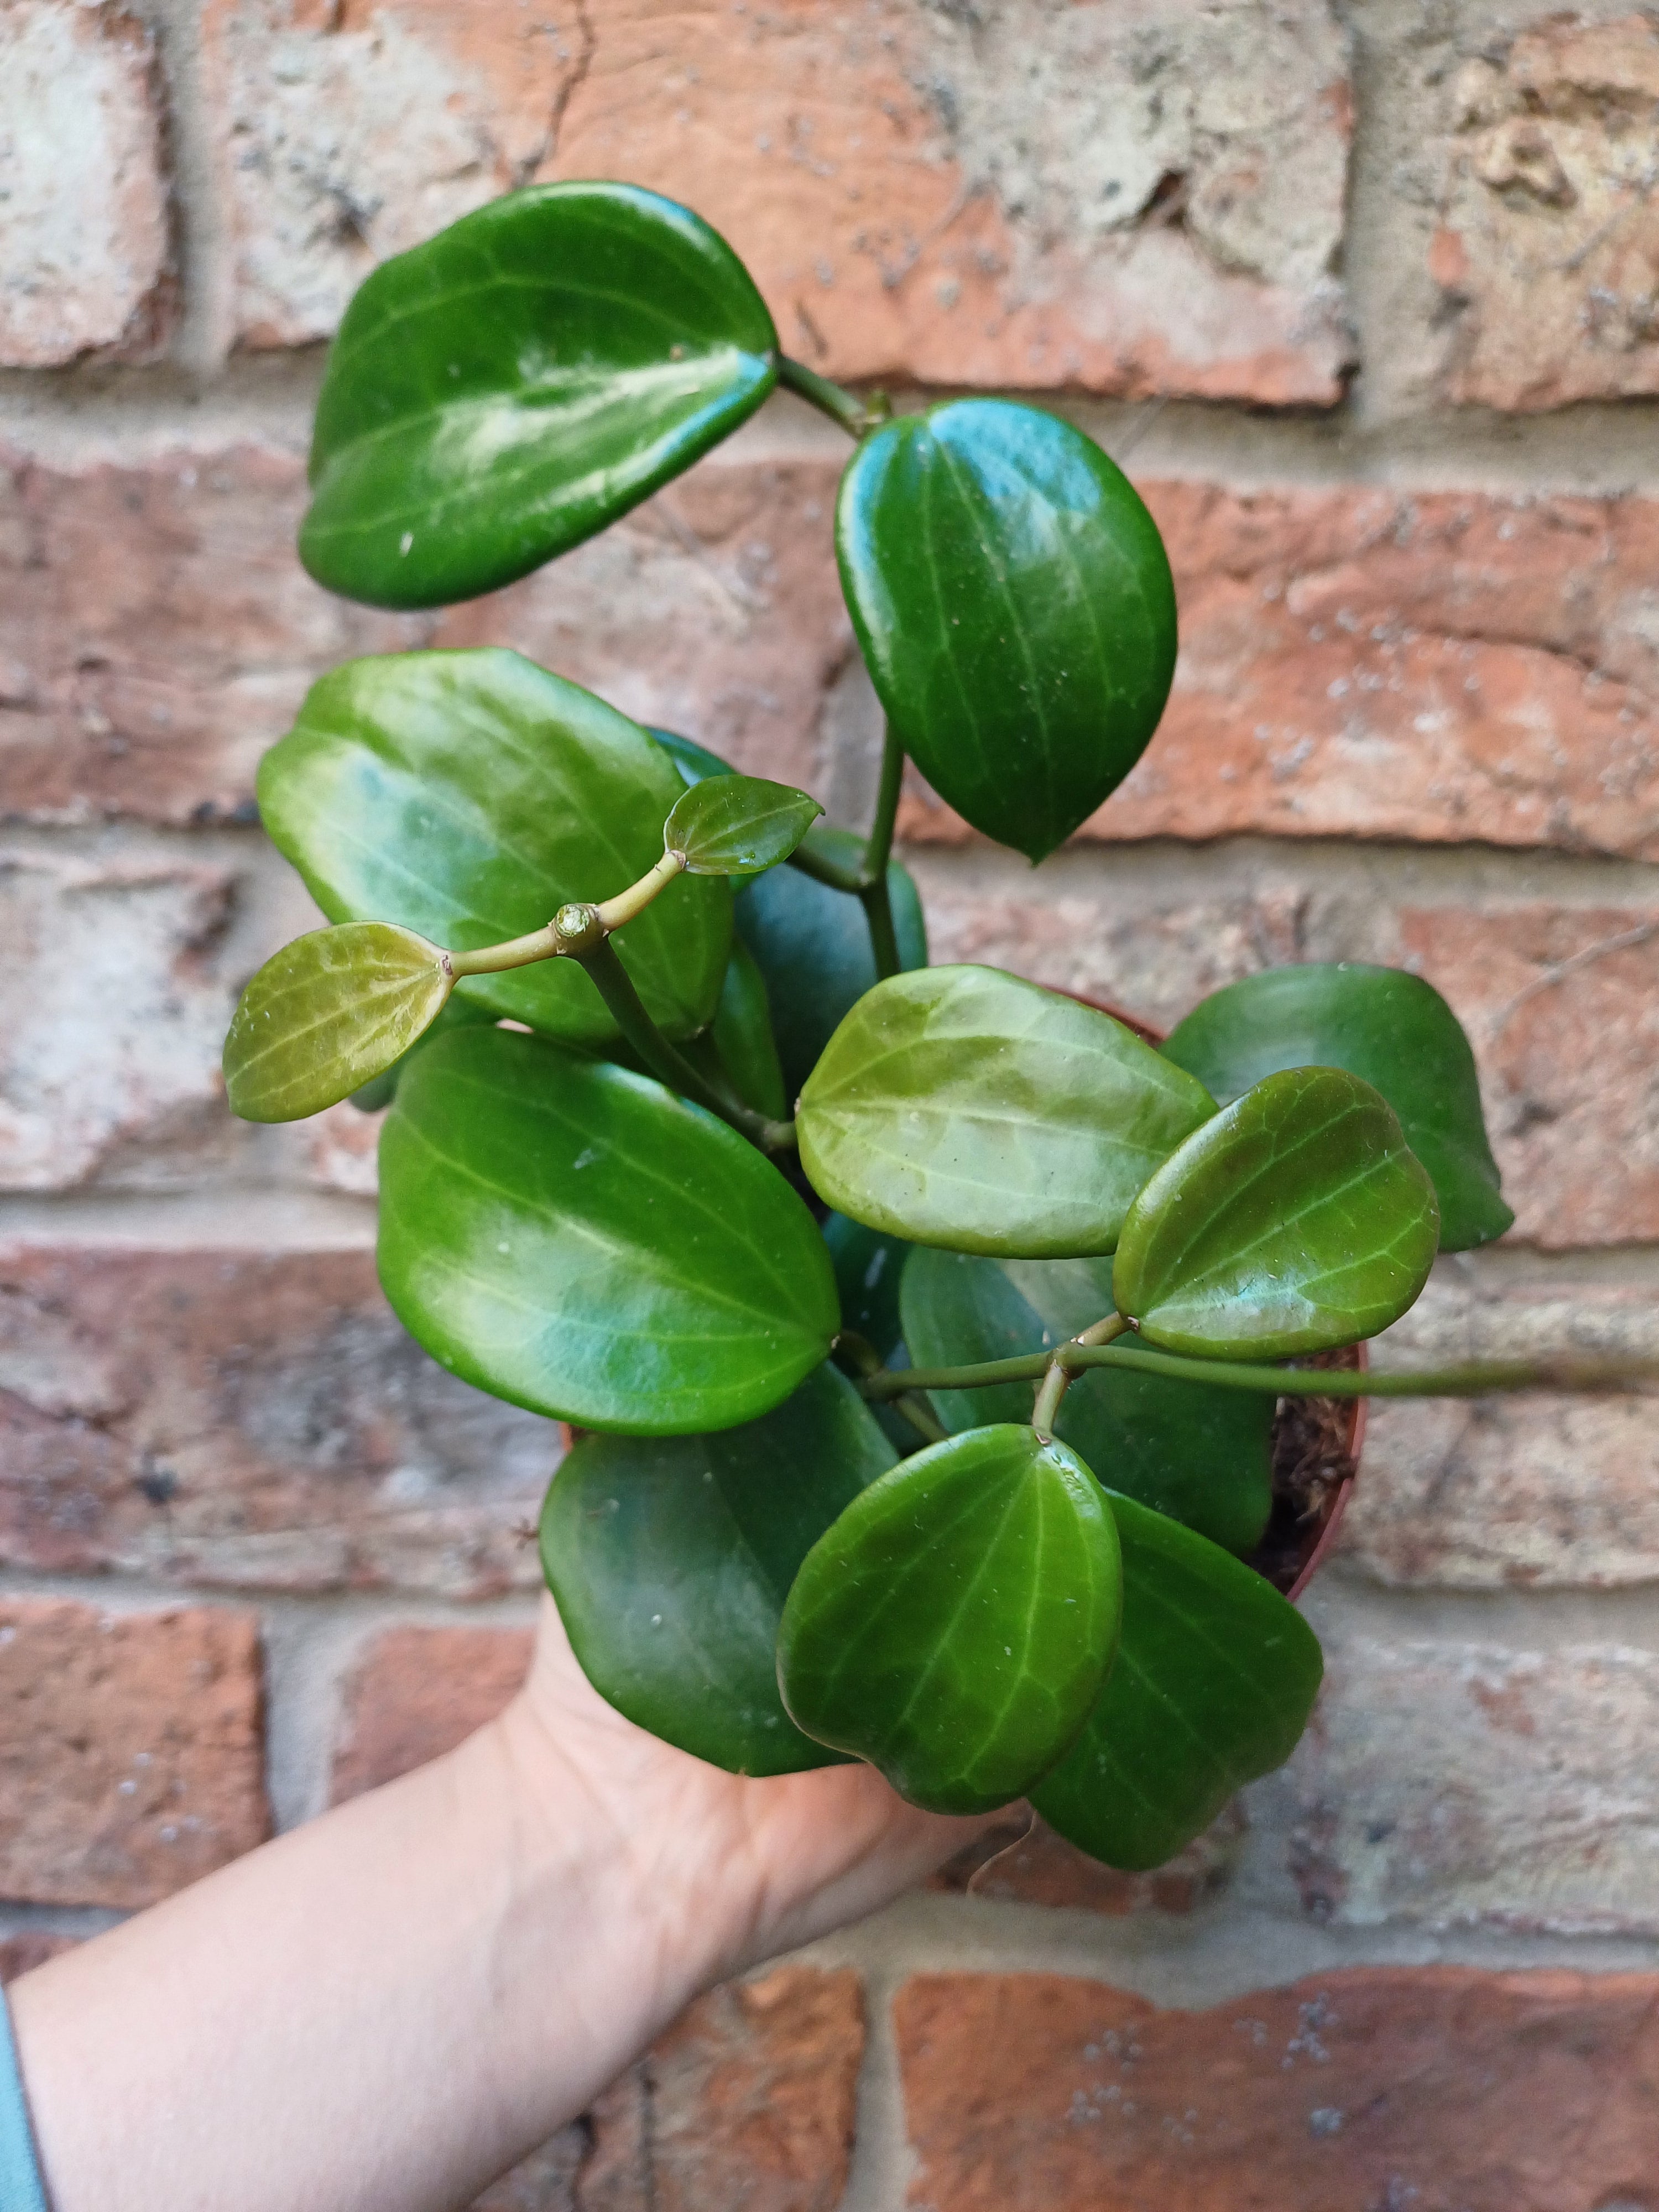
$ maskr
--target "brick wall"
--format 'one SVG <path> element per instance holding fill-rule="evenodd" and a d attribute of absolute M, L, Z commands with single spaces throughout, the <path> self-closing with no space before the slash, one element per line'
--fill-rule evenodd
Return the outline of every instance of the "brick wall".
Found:
<path fill-rule="evenodd" d="M 252 819 L 252 769 L 318 670 L 359 651 L 498 640 L 860 816 L 877 732 L 827 545 L 838 439 L 787 398 L 674 488 L 551 571 L 463 610 L 404 619 L 331 602 L 291 552 L 321 342 L 374 260 L 528 178 L 616 173 L 689 198 L 750 258 L 792 350 L 835 375 L 1040 393 L 1127 457 L 1170 540 L 1184 651 L 1166 727 L 1120 798 L 1042 875 L 971 838 L 918 786 L 902 818 L 942 957 L 990 957 L 1169 1019 L 1218 982 L 1285 958 L 1378 957 L 1429 975 L 1468 1023 L 1519 1225 L 1505 1246 L 1448 1263 L 1401 1333 L 1411 1347 L 1659 1344 L 1659 16 L 1613 0 L 1567 19 L 1514 0 L 8 0 L 0 11 L 0 1972 L 21 1966 L 453 1741 L 506 1698 L 522 1662 L 536 1571 L 520 1535 L 556 1458 L 550 1429 L 445 1377 L 400 1334 L 373 1279 L 373 1127 L 347 1109 L 285 1131 L 232 1123 L 220 1099 L 218 1044 L 240 981 L 308 915 Z M 1036 1835 L 966 1894 L 969 1869 L 750 1985 L 711 1996 L 589 2114 L 488 2197 L 493 2212 L 1134 2209 L 1133 2212 L 1614 2212 L 1659 2206 L 1659 1451 L 1648 1406 L 1538 1401 L 1378 1409 L 1344 1550 L 1310 1598 L 1331 1680 L 1303 1751 L 1171 1871 L 1124 1881 Z"/>

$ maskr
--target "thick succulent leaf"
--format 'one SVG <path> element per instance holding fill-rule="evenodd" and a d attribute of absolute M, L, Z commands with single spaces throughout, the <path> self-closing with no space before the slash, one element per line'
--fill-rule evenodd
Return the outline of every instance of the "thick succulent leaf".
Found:
<path fill-rule="evenodd" d="M 1020 1796 L 1063 1754 L 1098 1695 L 1115 1644 L 1121 1601 L 1117 1540 L 1111 1515 L 1094 1477 L 1063 1444 L 1042 1444 L 1028 1426 L 981 1428 L 920 1452 L 862 1492 L 809 1553 L 787 1601 L 778 1640 L 779 1677 L 787 1709 L 808 1735 L 871 1760 L 908 1801 L 941 1813 L 978 1813 Z"/>
<path fill-rule="evenodd" d="M 1054 1770 L 1029 1795 L 1044 1820 L 1086 1853 L 1117 1869 L 1138 1872 L 1163 1865 L 1206 1828 L 1242 1785 L 1283 1764 L 1305 1728 L 1323 1669 L 1318 1642 L 1298 1613 L 1262 1577 L 1202 1537 L 1123 1497 L 1109 1500 L 1121 1538 L 1124 1590 L 1121 1638 L 1110 1675 L 1079 1736 Z"/>
<path fill-rule="evenodd" d="M 1054 416 L 1006 400 L 957 399 L 889 423 L 863 441 L 842 477 L 836 525 L 843 589 L 868 669 L 891 726 L 936 791 L 982 833 L 1038 860 L 1075 830 L 1127 776 L 1154 732 L 1169 691 L 1176 653 L 1176 604 L 1168 560 L 1152 518 L 1117 466 L 1081 432 Z"/>
<path fill-rule="evenodd" d="M 1398 1115 L 1407 1139 L 1434 1181 L 1441 1209 L 1441 1249 L 1462 1250 L 1500 1237 L 1512 1224 L 1485 1126 L 1474 1059 L 1468 1038 L 1447 1001 L 1423 978 L 1394 969 L 1347 963 L 1287 966 L 1246 978 L 1204 1000 L 1174 1031 L 1163 1048 L 1168 1056 L 1198 1078 L 1222 1103 L 1231 1102 L 1270 1073 L 1313 1064 L 1343 1068 L 1374 1085 Z"/>
<path fill-rule="evenodd" d="M 283 948 L 256 973 L 240 998 L 222 1051 L 228 1098 L 233 1111 L 252 1122 L 283 1122 L 311 1115 L 343 1099 L 387 1069 L 428 1029 L 443 1008 L 453 982 L 441 947 L 405 929 L 368 921 L 311 932 Z"/>
<path fill-rule="evenodd" d="M 694 875 L 748 876 L 769 869 L 789 857 L 823 809 L 815 799 L 796 789 L 763 779 L 735 775 L 700 777 L 677 801 L 664 828 L 664 851 L 682 854 L 687 871 Z"/>
<path fill-rule="evenodd" d="M 1069 1256 L 1112 1251 L 1129 1204 L 1155 1168 L 1215 1109 L 1204 1088 L 1108 1015 L 994 969 L 951 965 L 889 979 L 865 995 L 840 1025 L 802 1091 L 798 1118 L 802 1164 L 824 1202 L 870 1225 L 924 1244 L 1013 1256 Z"/>
<path fill-rule="evenodd" d="M 390 1104 L 404 1073 L 416 1055 L 438 1037 L 456 1028 L 493 1025 L 496 1018 L 489 1010 L 453 993 L 425 1032 L 394 1062 L 351 1094 L 350 1103 L 364 1113 L 378 1112 Z"/>
<path fill-rule="evenodd" d="M 852 1385 L 827 1364 L 817 1368 L 785 1402 L 758 1420 L 713 1434 L 652 1438 L 587 1437 L 565 1457 L 549 1493 L 540 1524 L 543 1565 L 577 1657 L 592 1684 L 612 1705 L 653 1734 L 726 1771 L 752 1775 L 782 1774 L 836 1763 L 842 1755 L 802 1735 L 785 1713 L 777 1685 L 776 1638 L 784 1601 L 805 1553 L 863 1487 L 893 1466 L 895 1453 Z"/>
<path fill-rule="evenodd" d="M 328 356 L 310 455 L 313 501 L 300 532 L 301 559 L 319 582 L 372 605 L 416 609 L 462 601 L 512 581 L 602 529 L 687 466 L 756 410 L 775 382 L 776 340 L 769 314 L 743 265 L 709 226 L 677 204 L 624 184 L 574 182 L 532 187 L 500 198 L 374 270 L 351 301 Z"/>
<path fill-rule="evenodd" d="M 832 1211 L 821 1225 L 836 1275 L 843 1327 L 860 1335 L 885 1359 L 900 1340 L 902 1331 L 900 1306 L 900 1289 L 910 1245 Z M 1030 1402 L 1012 1413 L 987 1418 L 1016 1419 L 1030 1415 Z"/>
<path fill-rule="evenodd" d="M 580 1060 L 546 1041 L 507 1030 L 463 1030 L 432 1043 L 406 1071 L 380 1137 L 380 1273 L 390 1302 L 412 1334 L 448 1369 L 501 1398 L 585 1426 L 637 1435 L 708 1431 L 755 1419 L 781 1401 L 825 1357 L 838 1323 L 832 1267 L 810 1212 L 769 1161 L 726 1125 L 649 1079 L 613 1065 Z"/>
<path fill-rule="evenodd" d="M 313 686 L 294 727 L 263 759 L 257 788 L 264 825 L 331 920 L 392 919 L 454 950 L 474 951 L 540 928 L 565 901 L 604 899 L 635 883 L 661 860 L 661 825 L 684 787 L 674 763 L 642 729 L 588 693 L 507 650 L 483 649 L 374 657 L 343 665 Z M 653 1018 L 671 1036 L 687 1036 L 710 1020 L 720 992 L 731 939 L 731 890 L 717 880 L 679 878 L 615 937 L 616 948 Z M 595 988 L 575 962 L 556 960 L 460 981 L 458 997 L 573 1043 L 603 1049 L 618 1035 Z"/>
<path fill-rule="evenodd" d="M 788 1097 L 797 1097 L 838 1024 L 877 980 L 867 923 L 858 897 L 823 884 L 793 867 L 772 871 L 742 888 L 734 903 L 738 933 L 755 956 L 764 977 Z M 921 901 L 913 878 L 895 861 L 888 869 L 888 885 L 900 958 L 907 970 L 927 966 L 927 944 Z M 810 842 L 828 858 L 854 869 L 862 857 L 863 840 L 820 822 L 810 832 Z"/>
<path fill-rule="evenodd" d="M 1062 1403 L 1055 1431 L 1109 1488 L 1182 1522 L 1231 1551 L 1248 1553 L 1259 1541 L 1271 1510 L 1273 1401 L 1238 1391 L 1109 1369 L 1094 1369 L 1075 1377 Z M 1104 1259 L 1011 1261 L 918 1248 L 904 1266 L 900 1299 L 902 1334 L 917 1367 L 964 1365 L 1048 1350 L 1113 1311 L 1111 1263 Z M 1022 1382 L 933 1394 L 940 1419 L 954 1432 L 988 1423 L 1030 1419 L 1034 1386 Z"/>
<path fill-rule="evenodd" d="M 1387 1328 L 1413 1304 L 1427 1278 L 1437 1244 L 1438 1212 L 1431 1180 L 1407 1146 L 1395 1112 L 1371 1086 L 1342 1070 L 1308 1067 L 1269 1075 L 1189 1138 L 1140 1192 L 1125 1224 L 1113 1273 L 1116 1304 L 1149 1343 L 1180 1352 L 1227 1358 L 1283 1358 L 1359 1341 Z"/>

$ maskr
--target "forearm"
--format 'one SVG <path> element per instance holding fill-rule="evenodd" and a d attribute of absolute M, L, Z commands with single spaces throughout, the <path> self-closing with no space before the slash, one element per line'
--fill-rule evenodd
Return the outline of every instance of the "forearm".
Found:
<path fill-rule="evenodd" d="M 520 1711 L 419 1772 L 325 1816 L 15 1985 L 12 2006 L 43 2165 L 56 2212 L 240 2211 L 445 2212 L 471 2196 L 589 2100 L 718 1968 L 726 1931 L 659 1898 L 612 1821 L 570 1769 L 546 1770 Z"/>

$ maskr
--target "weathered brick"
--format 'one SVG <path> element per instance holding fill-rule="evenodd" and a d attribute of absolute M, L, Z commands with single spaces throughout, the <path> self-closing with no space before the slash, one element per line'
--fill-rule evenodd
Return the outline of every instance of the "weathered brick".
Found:
<path fill-rule="evenodd" d="M 0 1941 L 0 1987 L 17 1978 L 72 1947 L 76 1938 L 38 1929 L 33 1929 Z"/>
<path fill-rule="evenodd" d="M 753 1983 L 727 1985 L 699 2000 L 630 2072 L 599 2100 L 591 2116 L 594 2146 L 577 2183 L 579 2212 L 836 2212 L 846 2188 L 855 2127 L 857 2081 L 866 2038 L 862 1989 L 856 1973 L 788 1965 Z"/>
<path fill-rule="evenodd" d="M 1299 1812 L 1291 1861 L 1309 1911 L 1352 1925 L 1407 1921 L 1437 1927 L 1473 1923 L 1558 1930 L 1659 1931 L 1659 1789 L 1649 1749 L 1659 1721 L 1659 1657 L 1616 1644 L 1580 1644 L 1546 1651 L 1444 1640 L 1385 1641 L 1356 1632 L 1324 1629 L 1327 1685 L 1291 1769 Z"/>
<path fill-rule="evenodd" d="M 578 2212 L 574 2191 L 578 2172 L 590 2145 L 587 2126 L 580 2120 L 563 2129 L 501 2179 L 476 2201 L 471 2212 Z"/>
<path fill-rule="evenodd" d="M 538 1581 L 534 1549 L 516 1533 L 535 1513 L 558 1452 L 556 1427 L 484 1395 L 447 1374 L 408 1338 L 383 1301 L 368 1251 L 60 1246 L 21 1243 L 0 1248 L 0 1541 L 8 1561 L 48 1571 L 137 1571 L 181 1582 L 301 1589 L 396 1586 L 475 1597 Z"/>
<path fill-rule="evenodd" d="M 1048 2212 L 1066 2204 L 1108 2212 L 1573 2212 L 1649 2203 L 1659 2112 L 1659 1981 L 1647 1975 L 1487 1974 L 1452 1967 L 1352 1970 L 1239 1996 L 1204 2011 L 1164 2010 L 1110 1986 L 1050 1974 L 918 1976 L 900 1990 L 895 2008 L 910 2141 L 918 2160 L 908 2201 L 931 2212 Z"/>
<path fill-rule="evenodd" d="M 153 33 L 139 17 L 109 0 L 11 0 L 0 16 L 0 367 L 36 368 L 64 363 L 92 351 L 131 356 L 152 352 L 165 332 L 173 292 L 167 185 L 162 161 L 163 131 Z"/>
<path fill-rule="evenodd" d="M 1362 1472 L 1341 1527 L 1342 1556 L 1384 1583 L 1471 1588 L 1620 1586 L 1659 1580 L 1659 1450 L 1650 1398 L 1530 1395 L 1478 1400 L 1376 1401 L 1370 1407 Z M 1650 1288 L 1565 1282 L 1507 1283 L 1462 1266 L 1443 1266 L 1417 1307 L 1385 1339 L 1376 1364 L 1425 1366 L 1469 1358 L 1626 1355 L 1653 1358 L 1659 1350 L 1659 1323 Z"/>
<path fill-rule="evenodd" d="M 834 374 L 1329 404 L 1339 397 L 1352 347 L 1334 270 L 1340 243 L 1351 115 L 1346 51 L 1322 0 L 1281 10 L 1253 0 L 1111 10 L 1030 0 L 990 13 L 820 0 L 735 10 L 717 0 L 630 0 L 589 12 L 568 4 L 354 4 L 328 12 L 312 0 L 215 0 L 208 31 L 238 234 L 238 326 L 248 343 L 289 343 L 326 332 L 368 267 L 507 185 L 536 178 L 618 175 L 689 201 L 724 231 L 754 270 L 788 348 Z"/>
<path fill-rule="evenodd" d="M 357 1658 L 345 1687 L 343 1725 L 332 1765 L 331 1796 L 337 1802 L 379 1786 L 452 1749 L 502 1710 L 524 1680 L 532 1640 L 527 1629 L 401 1627 L 380 1632 Z"/>
<path fill-rule="evenodd" d="M 1600 25 L 1568 15 L 1545 15 L 1511 42 L 1466 61 L 1450 80 L 1444 179 L 1427 269 L 1441 298 L 1437 322 L 1445 334 L 1443 386 L 1448 398 L 1505 409 L 1533 410 L 1659 392 L 1659 210 L 1651 191 L 1659 154 L 1659 31 L 1650 16 L 1637 13 Z"/>
<path fill-rule="evenodd" d="M 0 1598 L 0 1896 L 42 1904 L 140 1907 L 182 1887 L 259 1843 L 270 1828 L 263 1779 L 262 1675 L 258 1620 L 250 1613 L 204 1608 L 112 1616 L 87 1604 L 46 1599 Z"/>
<path fill-rule="evenodd" d="M 1040 1819 L 1014 1808 L 930 1879 L 928 1887 L 990 1899 L 1091 1911 L 1115 1917 L 1150 1911 L 1187 1913 L 1226 1888 L 1249 1825 L 1242 1804 L 1236 1802 L 1206 1832 L 1164 1866 L 1147 1874 L 1133 1875 L 1107 1868 L 1069 1844 Z"/>

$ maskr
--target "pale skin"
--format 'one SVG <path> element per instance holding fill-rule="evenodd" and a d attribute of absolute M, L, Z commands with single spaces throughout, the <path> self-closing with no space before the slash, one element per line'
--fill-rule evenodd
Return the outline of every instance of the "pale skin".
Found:
<path fill-rule="evenodd" d="M 287 1835 L 16 1983 L 9 1996 L 52 2212 L 451 2212 L 580 2111 L 702 1990 L 876 1909 L 948 1857 L 984 1825 L 918 1812 L 863 1765 L 763 1781 L 733 1778 L 660 1743 L 605 1705 L 579 1671 L 550 1601 L 545 1601 L 529 1681 L 504 1713 L 449 1754 Z"/>

